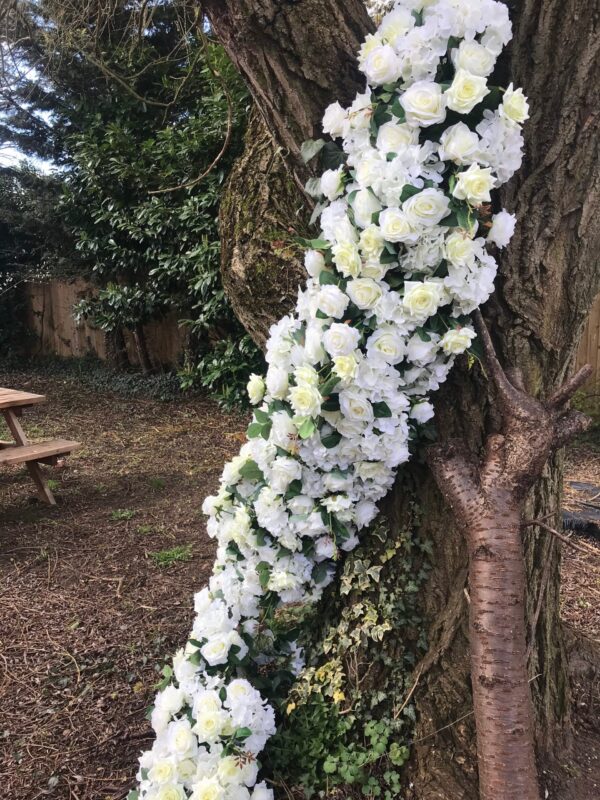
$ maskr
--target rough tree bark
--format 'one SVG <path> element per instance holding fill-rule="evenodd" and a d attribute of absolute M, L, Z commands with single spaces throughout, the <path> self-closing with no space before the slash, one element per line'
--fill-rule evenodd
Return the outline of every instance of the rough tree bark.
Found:
<path fill-rule="evenodd" d="M 526 155 L 523 168 L 504 191 L 503 204 L 519 216 L 517 233 L 502 261 L 497 293 L 486 311 L 501 359 L 522 369 L 529 394 L 549 397 L 570 370 L 583 322 L 600 285 L 597 254 L 600 248 L 600 182 L 597 147 L 600 109 L 598 4 L 580 0 L 524 0 L 510 3 L 516 36 L 502 68 L 501 83 L 510 78 L 524 87 L 531 100 L 532 118 L 525 127 Z M 280 245 L 276 228 L 302 227 L 304 199 L 294 188 L 300 167 L 297 158 L 301 141 L 315 133 L 324 107 L 334 99 L 347 100 L 361 83 L 351 57 L 370 24 L 359 0 L 206 0 L 204 4 L 216 33 L 246 79 L 273 143 L 255 122 L 243 158 L 230 184 L 221 215 L 224 278 L 234 306 L 257 341 L 263 341 L 269 324 L 283 311 L 281 279 L 291 287 L 302 268 Z M 411 465 L 408 473 L 423 513 L 419 533 L 433 544 L 432 568 L 421 598 L 430 649 L 418 668 L 419 681 L 413 695 L 417 710 L 414 757 L 410 768 L 414 797 L 429 800 L 467 800 L 478 794 L 470 679 L 466 588 L 467 552 L 462 529 L 449 523 L 448 511 L 431 475 L 420 465 Z M 529 672 L 536 714 L 537 753 L 543 758 L 562 748 L 568 720 L 568 685 L 558 611 L 559 546 L 538 528 L 530 528 L 524 538 L 528 620 L 535 618 L 543 566 L 549 561 L 550 578 L 534 630 L 528 629 L 530 653 Z M 498 429 L 482 372 L 459 365 L 436 399 L 437 426 L 449 437 L 460 438 L 473 456 L 480 454 L 489 426 Z M 559 526 L 561 455 L 553 455 L 527 498 L 528 517 L 556 514 L 554 525 Z M 404 498 L 399 493 L 389 499 L 393 527 L 403 527 Z M 266 174 L 265 190 L 257 192 L 257 175 Z M 268 300 L 257 309 L 257 291 Z M 270 171 L 256 166 L 271 163 Z"/>

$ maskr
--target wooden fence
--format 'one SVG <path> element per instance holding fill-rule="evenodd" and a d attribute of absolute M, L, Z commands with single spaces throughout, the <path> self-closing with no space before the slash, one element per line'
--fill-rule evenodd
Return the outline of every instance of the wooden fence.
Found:
<path fill-rule="evenodd" d="M 81 299 L 90 295 L 92 288 L 86 281 L 78 278 L 70 281 L 54 280 L 44 283 L 31 283 L 25 288 L 27 325 L 33 336 L 30 352 L 37 355 L 56 355 L 66 357 L 80 357 L 92 354 L 103 360 L 107 360 L 107 345 L 105 333 L 84 323 L 77 324 L 73 317 L 73 306 Z M 186 339 L 186 335 L 174 315 L 157 322 L 153 322 L 143 327 L 150 360 L 155 365 L 171 366 L 180 362 Z M 125 345 L 130 365 L 138 365 L 140 361 L 138 350 L 132 335 L 124 330 Z"/>
<path fill-rule="evenodd" d="M 81 278 L 70 281 L 56 281 L 29 284 L 26 290 L 28 326 L 35 336 L 33 351 L 42 354 L 54 354 L 67 357 L 79 357 L 92 354 L 104 360 L 107 358 L 105 334 L 85 324 L 76 324 L 72 315 L 73 305 L 83 297 L 90 296 L 91 286 Z M 151 359 L 156 364 L 169 365 L 176 364 L 180 361 L 186 338 L 185 333 L 178 325 L 175 316 L 147 325 L 144 329 Z M 581 340 L 577 358 L 578 367 L 588 362 L 593 365 L 594 375 L 589 384 L 590 391 L 600 392 L 600 294 L 593 307 Z M 126 333 L 125 338 L 129 361 L 134 365 L 140 362 L 132 335 Z"/>
<path fill-rule="evenodd" d="M 582 366 L 587 363 L 591 364 L 593 369 L 593 375 L 591 380 L 588 385 L 590 392 L 596 393 L 600 392 L 600 295 L 598 295 L 591 311 L 589 319 L 583 333 L 578 352 L 577 359 L 577 367 Z"/>

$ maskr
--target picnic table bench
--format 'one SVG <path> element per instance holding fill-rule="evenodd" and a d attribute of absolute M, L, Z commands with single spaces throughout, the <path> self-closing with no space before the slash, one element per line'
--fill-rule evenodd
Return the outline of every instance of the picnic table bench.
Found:
<path fill-rule="evenodd" d="M 39 443 L 30 443 L 20 423 L 19 419 L 24 409 L 46 401 L 46 396 L 5 388 L 0 388 L 0 410 L 15 441 L 0 441 L 0 464 L 25 464 L 35 484 L 39 497 L 45 502 L 55 506 L 56 501 L 45 480 L 39 464 L 55 464 L 59 458 L 72 452 L 80 447 L 79 442 L 62 439 L 57 439 Z"/>

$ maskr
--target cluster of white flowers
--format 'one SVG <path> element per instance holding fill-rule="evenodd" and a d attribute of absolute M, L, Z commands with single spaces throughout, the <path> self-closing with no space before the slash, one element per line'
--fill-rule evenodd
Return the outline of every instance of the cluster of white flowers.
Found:
<path fill-rule="evenodd" d="M 258 690 L 270 697 L 268 676 L 285 671 L 292 677 L 303 668 L 302 653 L 295 640 L 271 627 L 274 609 L 288 603 L 314 603 L 333 579 L 340 551 L 351 551 L 377 512 L 376 504 L 393 484 L 396 468 L 409 459 L 410 445 L 434 413 L 428 396 L 445 380 L 456 356 L 468 349 L 475 335 L 467 316 L 491 295 L 497 266 L 488 246 L 505 247 L 513 232 L 515 219 L 505 211 L 492 214 L 490 193 L 518 169 L 522 150 L 521 125 L 528 117 L 528 105 L 520 89 L 491 87 L 487 79 L 512 32 L 505 5 L 495 0 L 399 0 L 364 44 L 358 60 L 369 84 L 348 109 L 335 103 L 326 110 L 322 129 L 341 142 L 338 163 L 321 176 L 321 237 L 308 243 L 305 262 L 309 278 L 293 313 L 274 325 L 267 345 L 267 377 L 252 376 L 247 389 L 256 411 L 240 454 L 224 467 L 219 493 L 204 502 L 209 534 L 219 545 L 210 585 L 196 596 L 196 619 L 188 646 L 174 657 L 173 682 L 158 695 L 152 716 L 157 742 L 141 759 L 139 797 L 148 800 L 267 800 L 273 792 L 258 780 L 258 756 L 275 729 L 274 710 Z"/>

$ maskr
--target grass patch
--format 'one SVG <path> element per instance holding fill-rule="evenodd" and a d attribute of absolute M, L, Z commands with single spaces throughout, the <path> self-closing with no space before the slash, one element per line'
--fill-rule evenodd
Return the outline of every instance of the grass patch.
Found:
<path fill-rule="evenodd" d="M 153 533 L 154 529 L 152 525 L 146 524 L 142 524 L 137 527 L 137 533 L 144 535 L 148 535 L 152 533 Z"/>
<path fill-rule="evenodd" d="M 176 546 L 172 548 L 150 553 L 148 555 L 155 565 L 161 568 L 166 568 L 177 562 L 185 562 L 190 560 L 192 556 L 192 544 Z"/>
<path fill-rule="evenodd" d="M 111 512 L 111 520 L 116 521 L 130 520 L 135 516 L 136 512 L 135 510 L 125 509 L 116 509 Z"/>

